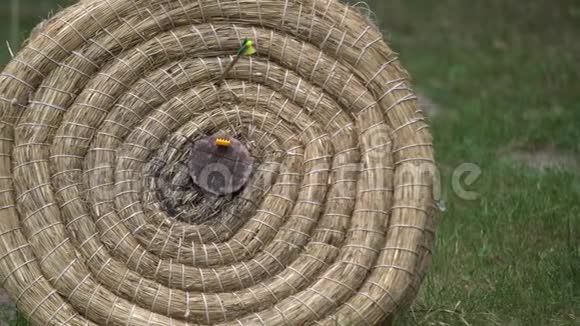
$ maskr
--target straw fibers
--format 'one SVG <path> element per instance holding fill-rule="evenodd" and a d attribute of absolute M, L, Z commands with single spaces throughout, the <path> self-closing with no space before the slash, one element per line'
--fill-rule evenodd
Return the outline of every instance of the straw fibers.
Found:
<path fill-rule="evenodd" d="M 430 134 L 405 71 L 372 22 L 354 9 L 334 0 L 99 0 L 78 2 L 42 24 L 0 75 L 0 281 L 34 325 L 377 325 L 407 306 L 417 293 L 429 263 L 435 228 L 433 192 L 434 161 Z M 235 196 L 212 198 L 189 185 L 180 166 L 185 165 L 193 140 L 220 132 L 233 135 L 248 147 L 257 165 L 246 187 Z M 242 57 L 218 88 L 216 83 L 246 36 L 255 42 L 258 54 Z"/>

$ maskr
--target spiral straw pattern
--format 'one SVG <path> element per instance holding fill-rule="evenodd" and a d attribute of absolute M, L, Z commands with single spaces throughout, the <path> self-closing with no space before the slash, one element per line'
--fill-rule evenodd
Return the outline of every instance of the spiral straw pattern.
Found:
<path fill-rule="evenodd" d="M 353 8 L 334 0 L 87 0 L 72 5 L 38 27 L 28 42 L 0 76 L 0 279 L 20 308 L 36 325 L 376 325 L 406 306 L 416 294 L 429 264 L 435 229 L 433 191 L 434 163 L 431 137 L 405 71 L 372 22 Z M 221 131 L 233 135 L 245 144 L 255 159 L 255 169 L 246 187 L 236 195 L 215 199 L 191 187 L 186 164 L 192 141 Z M 254 41 L 257 52 L 253 57 L 242 56 L 220 86 L 215 86 L 245 37 Z"/>

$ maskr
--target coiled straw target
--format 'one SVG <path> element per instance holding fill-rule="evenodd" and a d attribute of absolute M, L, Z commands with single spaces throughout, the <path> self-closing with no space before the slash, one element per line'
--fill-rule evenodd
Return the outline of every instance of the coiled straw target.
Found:
<path fill-rule="evenodd" d="M 333 0 L 88 0 L 74 4 L 41 25 L 0 76 L 0 281 L 34 325 L 375 325 L 405 307 L 416 294 L 428 266 L 435 230 L 433 191 L 434 166 L 432 140 L 407 75 L 373 23 L 353 8 Z M 192 141 L 221 131 L 244 142 L 257 163 L 247 186 L 238 194 L 213 199 L 190 185 L 185 162 L 189 155 Z M 241 57 L 229 72 L 225 72 L 245 38 L 252 40 L 258 53 Z M 215 85 L 223 74 L 223 84 Z"/>

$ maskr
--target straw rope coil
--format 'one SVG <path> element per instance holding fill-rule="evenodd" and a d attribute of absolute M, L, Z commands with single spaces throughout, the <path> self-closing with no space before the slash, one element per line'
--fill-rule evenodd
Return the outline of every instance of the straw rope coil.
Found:
<path fill-rule="evenodd" d="M 431 138 L 404 69 L 372 23 L 353 8 L 332 0 L 99 0 L 77 2 L 40 26 L 0 77 L 0 278 L 22 311 L 37 325 L 337 325 L 375 325 L 406 306 L 417 292 L 428 265 L 434 237 L 433 162 Z M 248 146 L 258 165 L 245 189 L 235 196 L 211 203 L 217 212 L 210 217 L 202 192 L 169 191 L 162 185 L 175 179 L 190 149 L 190 141 L 221 130 L 233 134 Z M 252 39 L 259 53 L 252 57 L 242 57 L 217 88 L 216 83 L 245 38 Z M 174 199 L 171 212 L 164 199 Z"/>

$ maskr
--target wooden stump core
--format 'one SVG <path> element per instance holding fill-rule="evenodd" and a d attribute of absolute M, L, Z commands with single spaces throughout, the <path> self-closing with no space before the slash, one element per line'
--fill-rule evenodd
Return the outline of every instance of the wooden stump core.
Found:
<path fill-rule="evenodd" d="M 237 192 L 243 188 L 250 178 L 253 168 L 254 160 L 245 145 L 237 139 L 216 134 L 212 136 L 196 141 L 193 145 L 189 160 L 189 164 L 190 174 L 195 184 L 207 192 L 217 195 L 227 195 Z M 224 139 L 230 141 L 227 146 L 219 145 L 218 139 Z"/>

